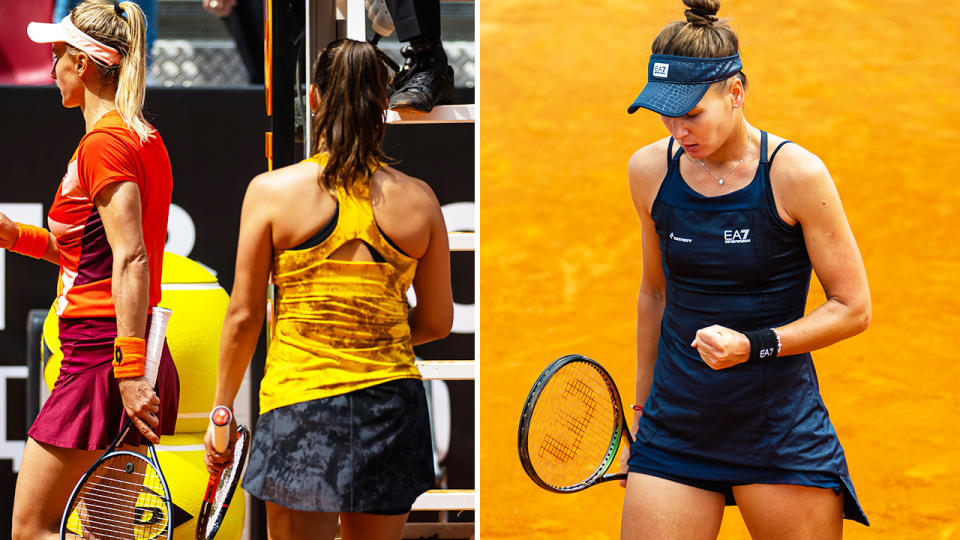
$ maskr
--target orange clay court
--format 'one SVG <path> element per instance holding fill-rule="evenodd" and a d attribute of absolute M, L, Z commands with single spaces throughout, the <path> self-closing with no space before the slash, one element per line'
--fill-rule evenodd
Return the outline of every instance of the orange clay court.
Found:
<path fill-rule="evenodd" d="M 745 116 L 751 124 L 793 140 L 822 157 L 833 175 L 866 264 L 873 300 L 873 321 L 866 333 L 814 354 L 824 399 L 845 450 L 854 484 L 873 527 L 845 521 L 845 539 L 960 539 L 960 375 L 955 338 L 960 334 L 960 224 L 960 14 L 952 2 L 724 0 L 720 9 L 740 38 L 744 69 L 750 79 Z M 614 1 L 486 0 L 479 14 L 482 119 L 479 125 L 481 230 L 480 539 L 546 538 L 604 539 L 618 537 L 623 490 L 612 482 L 572 495 L 556 495 L 539 489 L 521 472 L 516 449 L 518 414 L 532 382 L 550 361 L 568 352 L 593 357 L 611 371 L 628 406 L 633 398 L 635 301 L 640 277 L 640 231 L 627 189 L 626 163 L 635 149 L 667 134 L 654 112 L 625 113 L 645 82 L 650 43 L 665 23 L 682 18 L 681 0 Z M 727 507 L 720 538 L 749 538 L 736 509 Z M 809 305 L 822 303 L 823 292 L 814 279 Z"/>

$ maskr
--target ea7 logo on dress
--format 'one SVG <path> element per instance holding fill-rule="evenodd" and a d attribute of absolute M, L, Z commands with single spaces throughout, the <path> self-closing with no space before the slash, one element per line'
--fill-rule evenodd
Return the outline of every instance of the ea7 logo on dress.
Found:
<path fill-rule="evenodd" d="M 724 230 L 723 235 L 725 244 L 731 244 L 750 243 L 751 241 L 750 236 L 749 238 L 750 229 L 735 229 L 731 230 Z"/>
<path fill-rule="evenodd" d="M 667 78 L 668 76 L 669 64 L 665 63 L 654 63 L 652 74 L 654 77 L 663 78 Z"/>

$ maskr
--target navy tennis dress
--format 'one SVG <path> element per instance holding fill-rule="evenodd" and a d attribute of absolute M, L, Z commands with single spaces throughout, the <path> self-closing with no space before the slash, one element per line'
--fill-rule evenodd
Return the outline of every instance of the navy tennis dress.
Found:
<path fill-rule="evenodd" d="M 668 170 L 651 210 L 661 249 L 666 299 L 651 390 L 638 425 L 637 440 L 631 448 L 630 469 L 726 494 L 728 504 L 733 504 L 731 486 L 757 483 L 794 484 L 832 488 L 845 494 L 845 517 L 868 525 L 849 476 L 844 453 L 820 395 L 816 373 L 809 353 L 781 357 L 766 363 L 744 363 L 721 370 L 710 369 L 691 345 L 697 330 L 715 324 L 743 332 L 784 325 L 803 316 L 812 268 L 799 224 L 790 226 L 778 216 L 769 180 L 769 169 L 776 152 L 767 160 L 767 133 L 761 132 L 761 160 L 752 182 L 740 190 L 710 198 L 696 193 L 682 178 L 678 167 L 682 148 L 672 158 L 673 140 L 668 144 Z"/>

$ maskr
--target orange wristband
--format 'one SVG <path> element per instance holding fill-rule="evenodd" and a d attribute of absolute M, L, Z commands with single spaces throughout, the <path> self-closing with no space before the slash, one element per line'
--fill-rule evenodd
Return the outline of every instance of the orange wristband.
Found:
<path fill-rule="evenodd" d="M 114 378 L 126 378 L 143 376 L 145 372 L 145 353 L 146 343 L 144 339 L 133 337 L 117 337 L 115 340 L 113 370 Z"/>
<path fill-rule="evenodd" d="M 14 252 L 29 256 L 35 258 L 41 258 L 46 253 L 49 241 L 49 232 L 43 228 L 17 222 L 18 236 L 15 242 L 9 249 Z"/>

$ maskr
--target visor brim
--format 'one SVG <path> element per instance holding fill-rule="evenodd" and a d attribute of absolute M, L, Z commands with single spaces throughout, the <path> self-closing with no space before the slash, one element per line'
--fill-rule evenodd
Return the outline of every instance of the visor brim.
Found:
<path fill-rule="evenodd" d="M 66 36 L 64 30 L 59 24 L 51 23 L 30 22 L 27 27 L 27 35 L 32 41 L 39 44 L 61 42 L 66 42 Z"/>
<path fill-rule="evenodd" d="M 640 108 L 644 108 L 669 117 L 677 117 L 685 115 L 698 104 L 713 83 L 709 82 L 694 84 L 680 84 L 655 81 L 649 81 L 635 100 L 628 108 L 628 113 L 632 114 Z"/>

